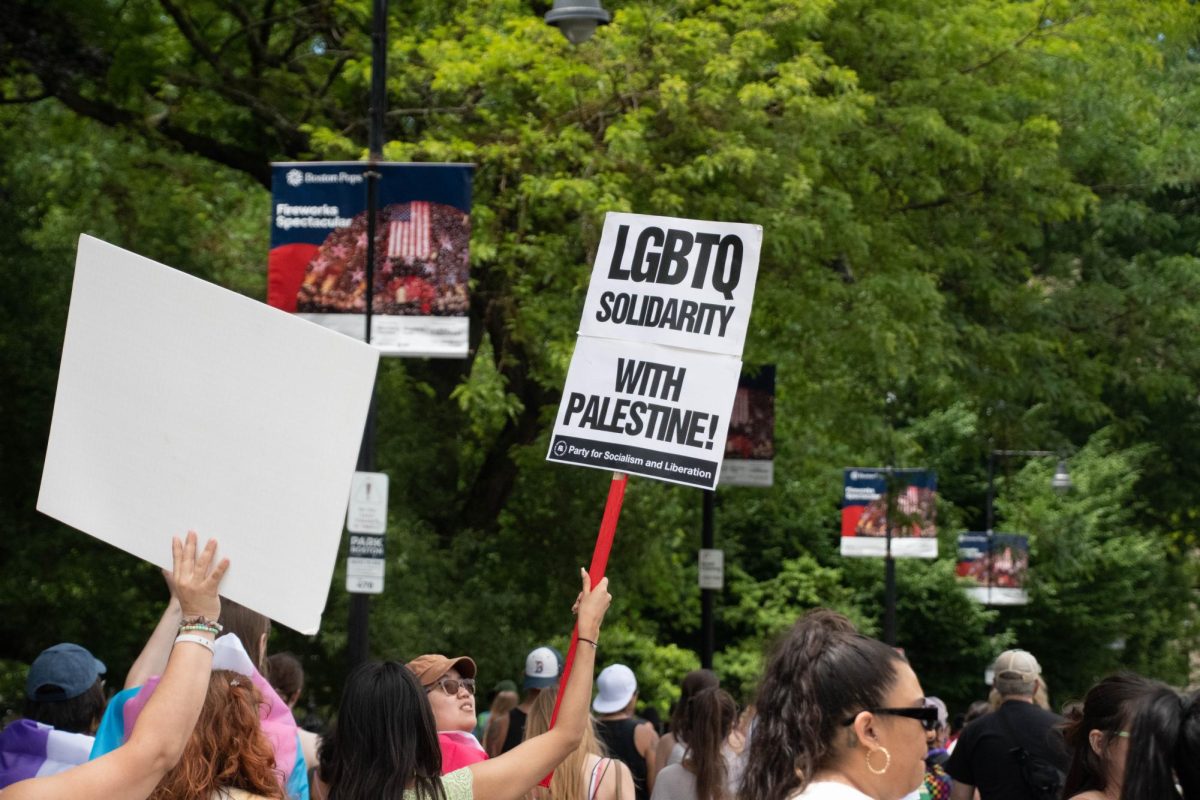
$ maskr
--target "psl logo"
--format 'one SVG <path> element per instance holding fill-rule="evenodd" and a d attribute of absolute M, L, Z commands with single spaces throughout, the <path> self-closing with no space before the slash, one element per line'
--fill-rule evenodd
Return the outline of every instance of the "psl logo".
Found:
<path fill-rule="evenodd" d="M 560 440 L 555 444 L 554 449 L 554 454 L 557 456 L 561 456 L 565 454 L 566 450 L 566 444 Z"/>

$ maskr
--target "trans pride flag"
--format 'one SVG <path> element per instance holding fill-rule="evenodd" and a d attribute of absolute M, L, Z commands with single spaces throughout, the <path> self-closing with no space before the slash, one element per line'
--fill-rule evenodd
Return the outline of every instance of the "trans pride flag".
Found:
<path fill-rule="evenodd" d="M 232 671 L 249 676 L 265 702 L 259 708 L 262 730 L 274 748 L 276 767 L 286 778 L 286 791 L 290 800 L 309 800 L 309 790 L 306 767 L 299 743 L 296 724 L 291 710 L 254 666 L 236 635 L 227 633 L 216 640 L 212 668 Z M 91 751 L 91 758 L 95 759 L 115 749 L 125 742 L 159 681 L 156 676 L 143 686 L 124 690 L 110 700 L 96 735 L 95 744 Z"/>
<path fill-rule="evenodd" d="M 44 724 L 25 719 L 19 719 L 7 726 L 0 734 L 0 789 L 22 780 L 56 774 L 69 768 L 87 762 L 94 738 L 83 734 L 61 731 Z"/>

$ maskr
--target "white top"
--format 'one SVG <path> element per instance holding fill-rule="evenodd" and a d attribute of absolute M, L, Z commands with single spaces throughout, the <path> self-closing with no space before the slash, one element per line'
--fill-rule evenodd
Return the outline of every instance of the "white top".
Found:
<path fill-rule="evenodd" d="M 791 795 L 790 800 L 872 800 L 869 796 L 850 786 L 844 784 L 828 781 L 818 781 L 809 784 L 807 788 L 801 792 Z"/>

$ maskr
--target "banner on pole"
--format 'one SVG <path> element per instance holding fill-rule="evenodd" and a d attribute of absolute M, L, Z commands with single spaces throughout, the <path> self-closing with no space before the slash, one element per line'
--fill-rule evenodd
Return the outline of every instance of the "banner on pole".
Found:
<path fill-rule="evenodd" d="M 1026 584 L 1029 562 L 1029 550 L 1028 537 L 1020 534 L 971 532 L 958 535 L 957 575 L 964 580 L 967 595 L 986 605 L 1023 605 L 1029 602 Z"/>
<path fill-rule="evenodd" d="M 580 330 L 547 454 L 547 460 L 624 472 L 709 489 L 716 487 L 719 477 L 757 274 L 762 231 L 760 226 L 618 213 L 608 213 L 583 312 Z"/>
<path fill-rule="evenodd" d="M 891 529 L 891 553 L 893 557 L 937 558 L 936 501 L 936 472 L 924 469 L 877 468 L 849 468 L 844 470 L 844 489 L 842 511 L 841 552 L 842 556 L 885 556 L 887 552 L 887 530 Z"/>
<path fill-rule="evenodd" d="M 740 377 L 731 414 L 720 481 L 721 485 L 769 488 L 773 483 L 775 365 L 764 365 L 753 373 L 743 372 Z"/>
<path fill-rule="evenodd" d="M 203 540 L 214 537 L 233 564 L 222 585 L 222 594 L 303 634 L 317 633 L 336 561 L 354 470 L 380 355 L 375 349 L 90 236 L 80 237 L 51 427 L 37 505 L 40 512 L 162 567 L 172 566 L 168 536 L 195 530 Z"/>
<path fill-rule="evenodd" d="M 377 163 L 380 176 L 372 318 L 372 344 L 387 356 L 466 357 L 468 349 L 468 293 L 472 166 L 463 164 L 417 164 Z M 272 164 L 272 219 L 268 279 L 268 304 L 361 340 L 365 334 L 367 226 L 366 162 L 293 162 Z"/>

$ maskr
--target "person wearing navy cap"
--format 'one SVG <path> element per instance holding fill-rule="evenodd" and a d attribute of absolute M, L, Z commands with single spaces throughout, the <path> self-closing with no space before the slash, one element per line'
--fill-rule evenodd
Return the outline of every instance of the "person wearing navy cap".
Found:
<path fill-rule="evenodd" d="M 57 729 L 86 734 L 93 733 L 105 707 L 105 695 L 102 677 L 106 671 L 105 665 L 82 646 L 72 643 L 60 643 L 44 650 L 33 662 L 27 676 L 25 718 L 51 725 Z"/>

